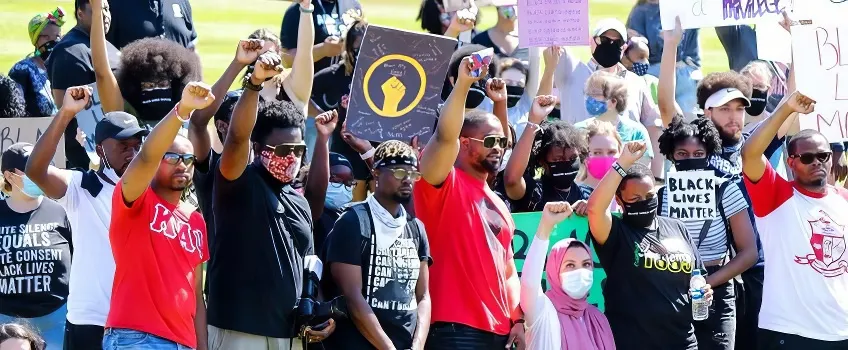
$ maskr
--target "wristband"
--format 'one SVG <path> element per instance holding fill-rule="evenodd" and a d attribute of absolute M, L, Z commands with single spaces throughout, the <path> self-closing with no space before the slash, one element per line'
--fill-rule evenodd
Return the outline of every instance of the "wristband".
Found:
<path fill-rule="evenodd" d="M 252 74 L 246 74 L 243 79 L 242 86 L 244 89 L 258 92 L 262 90 L 263 88 L 263 84 L 261 83 L 257 85 L 258 84 L 253 84 L 250 80 L 252 76 Z"/>
<path fill-rule="evenodd" d="M 182 123 L 186 123 L 190 121 L 192 114 L 193 113 L 189 113 L 189 116 L 184 118 L 183 117 L 179 115 L 179 107 L 181 103 L 178 102 L 174 107 L 173 111 L 178 120 L 180 120 Z"/>
<path fill-rule="evenodd" d="M 541 125 L 535 123 L 529 122 L 526 123 L 526 128 L 531 128 L 534 133 L 538 133 L 541 129 Z"/>
<path fill-rule="evenodd" d="M 300 8 L 300 11 L 302 13 L 313 13 L 314 9 L 314 7 L 311 3 L 308 8 L 303 7 L 302 5 L 298 7 Z"/>
<path fill-rule="evenodd" d="M 622 178 L 628 175 L 627 171 L 617 162 L 616 162 L 612 164 L 612 169 L 616 171 Z"/>
<path fill-rule="evenodd" d="M 362 154 L 360 154 L 360 158 L 363 160 L 366 160 L 373 157 L 376 152 L 376 149 L 372 147 L 370 150 Z"/>

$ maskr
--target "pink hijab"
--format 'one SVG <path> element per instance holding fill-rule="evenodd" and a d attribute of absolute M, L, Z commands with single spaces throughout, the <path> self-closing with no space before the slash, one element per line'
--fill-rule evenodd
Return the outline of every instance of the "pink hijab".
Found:
<path fill-rule="evenodd" d="M 578 240 L 569 238 L 560 241 L 553 246 L 547 259 L 546 268 L 547 280 L 550 288 L 545 294 L 550 299 L 558 313 L 562 336 L 561 345 L 561 350 L 612 350 L 616 349 L 610 326 L 606 318 L 597 307 L 588 304 L 585 297 L 579 300 L 573 299 L 562 290 L 560 276 L 560 268 L 569 245 L 573 242 L 577 242 L 591 253 L 589 247 L 584 243 Z M 582 316 L 584 325 L 579 321 Z"/>

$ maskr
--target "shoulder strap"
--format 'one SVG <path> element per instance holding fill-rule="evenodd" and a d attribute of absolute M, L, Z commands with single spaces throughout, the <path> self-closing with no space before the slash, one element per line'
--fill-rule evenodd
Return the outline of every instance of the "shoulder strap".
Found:
<path fill-rule="evenodd" d="M 369 208 L 368 208 L 366 203 L 364 202 L 352 206 L 351 208 L 357 216 L 359 222 L 360 232 L 362 238 L 361 250 L 361 254 L 365 254 L 365 253 L 369 246 L 369 242 L 371 239 L 371 220 Z"/>
<path fill-rule="evenodd" d="M 663 205 L 665 200 L 665 192 L 666 186 L 662 186 L 658 189 L 657 193 L 658 203 L 658 207 L 659 212 L 662 212 Z"/>

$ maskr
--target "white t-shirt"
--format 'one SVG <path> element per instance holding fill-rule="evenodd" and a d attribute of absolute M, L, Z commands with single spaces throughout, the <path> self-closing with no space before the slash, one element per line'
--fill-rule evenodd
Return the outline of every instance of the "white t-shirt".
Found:
<path fill-rule="evenodd" d="M 744 179 L 751 201 L 766 260 L 762 305 L 759 317 L 759 328 L 824 341 L 840 341 L 848 339 L 848 257 L 845 238 L 848 208 L 848 194 L 844 189 L 829 187 L 826 194 L 810 192 L 781 177 L 771 166 L 767 165 L 764 175 L 757 183 L 752 183 L 748 178 Z"/>
<path fill-rule="evenodd" d="M 68 184 L 66 195 L 57 201 L 66 210 L 74 236 L 74 255 L 71 266 L 67 320 L 76 325 L 105 325 L 109 309 L 115 266 L 109 239 L 109 228 L 111 219 L 112 197 L 115 186 L 106 182 L 93 172 L 85 173 L 80 171 L 62 170 Z M 88 178 L 93 184 L 100 183 L 102 187 L 96 197 L 83 187 L 84 178 Z M 113 182 L 120 180 L 115 176 Z"/>

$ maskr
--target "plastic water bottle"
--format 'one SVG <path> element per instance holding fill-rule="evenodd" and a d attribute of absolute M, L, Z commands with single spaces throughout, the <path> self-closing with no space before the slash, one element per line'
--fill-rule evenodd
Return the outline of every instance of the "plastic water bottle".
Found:
<path fill-rule="evenodd" d="M 706 320 L 709 315 L 709 304 L 704 294 L 704 288 L 706 285 L 706 281 L 699 270 L 694 270 L 690 282 L 690 292 L 693 316 L 693 320 L 697 321 Z"/>

